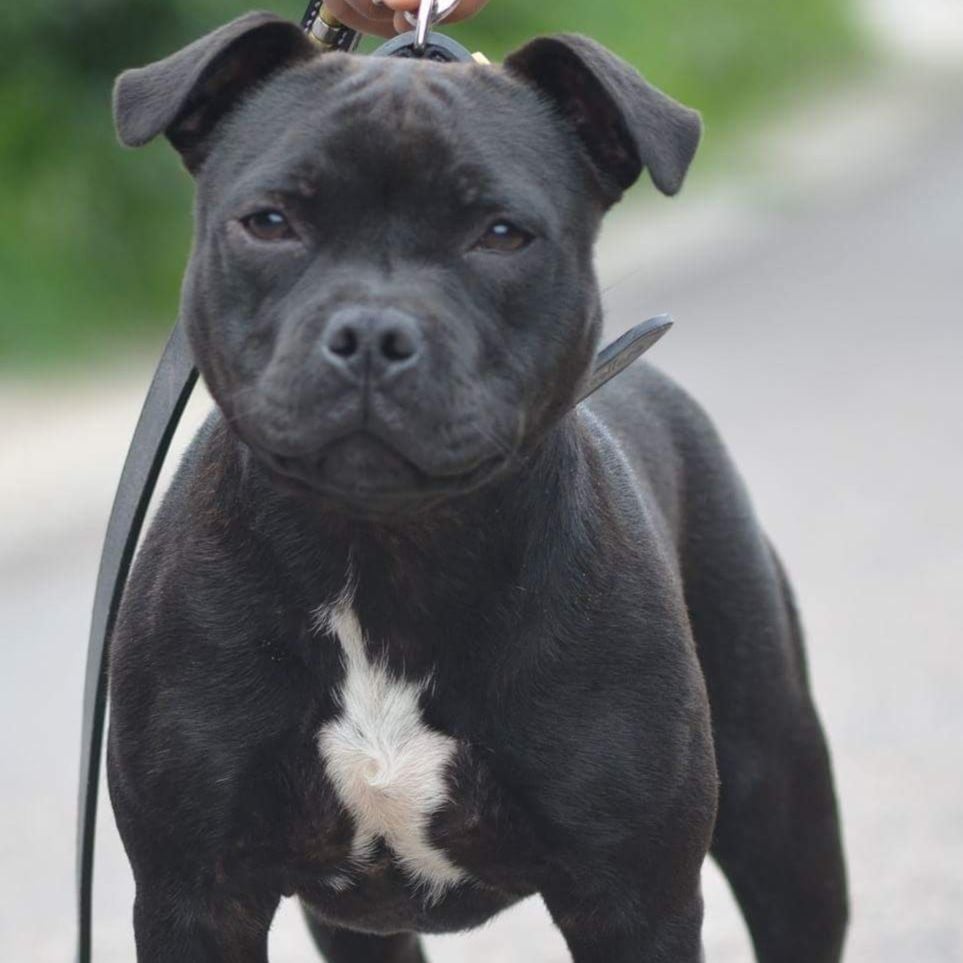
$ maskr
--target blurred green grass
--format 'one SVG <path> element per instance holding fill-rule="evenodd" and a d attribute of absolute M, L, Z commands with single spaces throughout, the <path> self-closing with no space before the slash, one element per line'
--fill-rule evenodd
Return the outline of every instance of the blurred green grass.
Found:
<path fill-rule="evenodd" d="M 116 146 L 109 107 L 112 79 L 121 69 L 159 58 L 248 8 L 227 0 L 81 0 L 66 6 L 50 0 L 5 5 L 0 14 L 0 197 L 8 230 L 0 232 L 0 366 L 79 362 L 119 351 L 168 329 L 176 312 L 180 277 L 189 247 L 191 184 L 172 151 L 160 142 L 134 155 Z M 839 69 L 857 55 L 861 44 L 847 0 L 614 0 L 545 0 L 492 0 L 486 11 L 471 23 L 450 28 L 460 41 L 496 59 L 534 35 L 564 30 L 589 33 L 634 63 L 654 83 L 703 112 L 710 134 L 723 130 L 782 92 Z M 282 0 L 273 8 L 283 15 L 299 19 L 304 3 Z"/>

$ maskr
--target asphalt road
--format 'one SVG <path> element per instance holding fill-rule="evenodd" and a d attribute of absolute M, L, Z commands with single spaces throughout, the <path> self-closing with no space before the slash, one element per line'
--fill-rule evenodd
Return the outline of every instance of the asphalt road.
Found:
<path fill-rule="evenodd" d="M 698 190 L 658 219 L 693 219 L 705 228 L 681 237 L 623 220 L 607 244 L 609 276 L 637 267 L 608 293 L 612 333 L 644 316 L 671 309 L 679 323 L 652 358 L 678 377 L 712 412 L 747 476 L 758 507 L 794 578 L 808 630 L 814 685 L 834 749 L 855 905 L 849 961 L 955 963 L 963 959 L 963 589 L 963 434 L 963 110 L 949 97 L 938 104 L 939 118 L 890 149 L 872 139 L 853 146 L 862 161 L 849 174 L 785 194 L 743 179 L 735 216 L 713 216 L 718 194 Z M 75 792 L 83 654 L 100 528 L 137 405 L 139 372 L 105 371 L 96 387 L 54 386 L 32 399 L 8 391 L 14 441 L 5 443 L 0 570 L 2 835 L 0 839 L 0 959 L 14 963 L 61 963 L 72 956 Z M 474 934 L 430 941 L 434 963 L 561 963 L 567 958 L 540 905 L 533 900 Z M 97 960 L 102 963 L 133 960 L 129 921 L 132 884 L 107 807 L 103 807 L 97 873 Z M 750 960 L 745 934 L 724 885 L 713 869 L 707 871 L 707 956 L 709 963 Z M 284 906 L 272 937 L 272 958 L 279 963 L 313 959 L 294 907 Z"/>

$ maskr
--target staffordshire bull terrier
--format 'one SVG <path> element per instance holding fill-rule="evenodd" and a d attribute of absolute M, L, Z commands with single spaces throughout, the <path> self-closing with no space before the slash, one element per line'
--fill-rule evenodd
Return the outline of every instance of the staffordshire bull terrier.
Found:
<path fill-rule="evenodd" d="M 120 76 L 114 109 L 121 141 L 138 146 L 163 132 L 197 179 L 196 234 L 181 305 L 196 361 L 217 405 L 185 458 L 138 555 L 113 640 L 108 776 L 115 815 L 136 879 L 134 918 L 139 963 L 264 963 L 272 918 L 283 895 L 299 897 L 317 946 L 329 963 L 421 963 L 420 934 L 473 928 L 527 895 L 540 894 L 577 963 L 694 963 L 702 958 L 700 868 L 710 850 L 736 892 L 761 963 L 836 963 L 847 916 L 845 878 L 829 757 L 808 687 L 801 632 L 786 579 L 711 422 L 680 388 L 648 365 L 636 365 L 584 404 L 572 406 L 592 367 L 602 320 L 592 252 L 601 218 L 645 169 L 662 193 L 678 192 L 700 138 L 700 120 L 593 41 L 572 35 L 533 40 L 497 67 L 319 54 L 297 26 L 268 14 L 249 14 L 158 63 Z"/>

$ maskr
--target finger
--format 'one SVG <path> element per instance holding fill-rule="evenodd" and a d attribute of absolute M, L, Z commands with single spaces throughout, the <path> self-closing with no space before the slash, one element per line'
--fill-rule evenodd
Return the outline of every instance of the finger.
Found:
<path fill-rule="evenodd" d="M 391 38 L 395 35 L 395 31 L 392 20 L 393 14 L 389 11 L 369 3 L 365 0 L 355 0 L 351 4 L 344 0 L 325 0 L 325 5 L 329 12 L 348 27 L 366 34 Z M 369 17 L 359 11 L 355 2 L 375 15 Z"/>
<path fill-rule="evenodd" d="M 488 0 L 461 0 L 457 7 L 446 17 L 446 21 L 452 21 L 463 20 L 473 16 L 487 4 Z M 421 0 L 383 0 L 384 5 L 394 10 L 412 12 L 418 9 Z"/>
<path fill-rule="evenodd" d="M 391 10 L 386 7 L 382 0 L 346 0 L 347 4 L 355 9 L 359 15 L 370 21 L 384 21 L 391 20 L 393 15 Z"/>
<path fill-rule="evenodd" d="M 398 34 L 410 31 L 414 29 L 412 25 L 406 18 L 404 12 L 398 12 L 394 18 L 394 27 Z M 443 20 L 442 25 L 463 20 L 473 15 L 471 11 L 455 14 L 454 12 Z"/>
<path fill-rule="evenodd" d="M 445 22 L 454 22 L 472 17 L 486 4 L 488 0 L 462 0 L 459 4 L 445 20 Z M 420 0 L 382 0 L 385 6 L 397 12 L 414 12 L 420 7 Z M 403 28 L 398 26 L 400 21 L 397 15 L 395 19 L 396 30 L 408 29 L 407 23 Z"/>

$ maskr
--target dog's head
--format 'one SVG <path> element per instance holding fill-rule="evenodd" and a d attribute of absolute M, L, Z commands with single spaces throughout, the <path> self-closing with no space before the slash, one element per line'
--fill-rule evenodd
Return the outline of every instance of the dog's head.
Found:
<path fill-rule="evenodd" d="M 647 168 L 658 189 L 670 195 L 679 189 L 700 137 L 699 117 L 648 85 L 632 68 L 592 41 L 572 35 L 534 40 L 498 67 L 320 54 L 297 26 L 268 14 L 251 14 L 223 27 L 161 62 L 122 74 L 115 89 L 115 117 L 122 142 L 137 146 L 164 132 L 197 180 L 196 237 L 183 292 L 182 313 L 204 379 L 233 429 L 274 473 L 313 491 L 361 506 L 410 505 L 477 487 L 539 438 L 572 403 L 592 365 L 601 316 L 591 255 L 601 216 Z"/>

